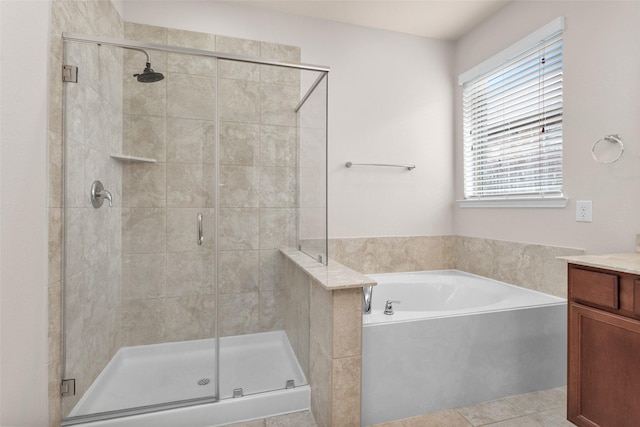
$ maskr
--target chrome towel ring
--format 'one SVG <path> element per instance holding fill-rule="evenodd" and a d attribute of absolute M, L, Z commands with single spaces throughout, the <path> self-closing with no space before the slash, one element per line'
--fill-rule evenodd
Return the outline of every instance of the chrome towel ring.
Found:
<path fill-rule="evenodd" d="M 606 135 L 606 136 L 595 142 L 592 146 L 591 152 L 592 156 L 596 162 L 604 164 L 609 164 L 614 163 L 618 161 L 622 155 L 624 151 L 624 145 L 619 135 Z M 609 143 L 619 144 L 619 152 L 616 157 L 611 160 L 605 161 L 599 159 L 595 152 L 597 146 L 604 141 L 611 142 Z"/>

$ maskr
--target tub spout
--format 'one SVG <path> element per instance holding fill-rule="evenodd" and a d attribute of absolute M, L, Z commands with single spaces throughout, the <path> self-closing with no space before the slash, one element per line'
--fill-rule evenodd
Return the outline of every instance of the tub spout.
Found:
<path fill-rule="evenodd" d="M 371 308 L 372 294 L 373 288 L 372 284 L 367 286 L 362 287 L 363 297 L 363 313 L 366 314 L 370 314 L 371 312 Z"/>

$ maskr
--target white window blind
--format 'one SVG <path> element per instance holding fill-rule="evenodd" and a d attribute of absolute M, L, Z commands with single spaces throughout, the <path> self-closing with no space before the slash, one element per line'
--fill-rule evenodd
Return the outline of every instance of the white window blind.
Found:
<path fill-rule="evenodd" d="M 563 119 L 562 82 L 562 56 L 563 50 L 562 31 L 556 30 L 552 34 L 536 41 L 505 62 L 463 83 L 464 173 L 464 200 L 562 197 L 562 123 Z"/>

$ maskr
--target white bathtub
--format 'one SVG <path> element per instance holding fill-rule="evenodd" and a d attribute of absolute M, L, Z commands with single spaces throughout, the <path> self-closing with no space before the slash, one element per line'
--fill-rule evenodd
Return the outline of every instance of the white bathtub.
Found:
<path fill-rule="evenodd" d="M 454 270 L 368 275 L 379 284 L 373 287 L 371 314 L 363 315 L 362 399 L 362 425 L 369 425 L 554 387 L 566 385 L 566 300 L 482 277 Z M 394 315 L 382 314 L 387 300 L 401 301 L 393 304 Z"/>

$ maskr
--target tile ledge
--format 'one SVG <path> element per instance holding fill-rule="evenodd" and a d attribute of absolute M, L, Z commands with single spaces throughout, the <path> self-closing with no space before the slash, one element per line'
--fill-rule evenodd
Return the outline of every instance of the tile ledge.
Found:
<path fill-rule="evenodd" d="M 358 288 L 371 285 L 377 285 L 376 281 L 353 270 L 329 258 L 328 265 L 323 265 L 307 255 L 296 249 L 288 248 L 284 248 L 279 251 L 314 279 L 324 288 L 331 291 L 336 290 Z"/>

